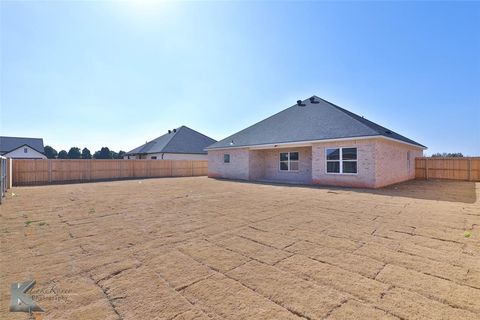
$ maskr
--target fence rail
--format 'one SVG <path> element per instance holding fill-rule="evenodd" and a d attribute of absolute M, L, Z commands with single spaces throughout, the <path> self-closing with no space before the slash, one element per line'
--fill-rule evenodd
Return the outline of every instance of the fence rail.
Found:
<path fill-rule="evenodd" d="M 480 157 L 446 158 L 438 158 L 423 157 L 415 159 L 416 179 L 446 179 L 455 180 L 476 181 L 480 181 Z"/>
<path fill-rule="evenodd" d="M 13 159 L 12 169 L 13 186 L 39 185 L 50 184 L 82 182 L 87 182 L 107 180 L 136 178 L 169 177 L 201 176 L 207 175 L 208 167 L 207 161 L 201 160 L 72 160 L 50 159 L 46 160 L 42 159 Z"/>

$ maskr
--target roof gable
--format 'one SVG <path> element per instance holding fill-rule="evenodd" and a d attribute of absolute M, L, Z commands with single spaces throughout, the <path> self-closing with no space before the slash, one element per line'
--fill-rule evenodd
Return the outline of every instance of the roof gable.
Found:
<path fill-rule="evenodd" d="M 0 136 L 0 153 L 7 153 L 11 151 L 19 148 L 26 145 L 39 152 L 43 154 L 44 152 L 44 146 L 42 138 L 34 138 L 14 137 Z"/>
<path fill-rule="evenodd" d="M 177 128 L 175 132 L 168 133 L 132 150 L 127 153 L 128 155 L 135 154 L 168 153 L 182 153 L 205 154 L 204 149 L 217 141 L 213 139 L 185 126 L 182 126 Z"/>
<path fill-rule="evenodd" d="M 335 139 L 341 139 L 358 137 L 377 136 L 383 136 L 422 147 L 424 146 L 392 131 L 318 97 L 313 96 L 313 102 L 308 99 L 302 101 L 301 106 L 297 104 L 286 109 L 214 144 L 206 149 L 241 147 L 268 144 Z"/>

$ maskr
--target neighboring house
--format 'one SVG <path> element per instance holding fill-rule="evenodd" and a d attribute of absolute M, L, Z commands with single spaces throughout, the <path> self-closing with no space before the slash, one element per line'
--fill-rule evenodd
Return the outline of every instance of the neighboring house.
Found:
<path fill-rule="evenodd" d="M 176 129 L 170 130 L 165 134 L 130 151 L 124 156 L 124 159 L 157 159 L 180 160 L 207 160 L 207 153 L 204 149 L 217 141 L 185 126 L 182 126 Z"/>
<path fill-rule="evenodd" d="M 39 138 L 28 138 L 14 137 L 0 136 L 0 155 L 5 156 L 3 157 L 18 159 L 18 158 L 33 159 L 46 159 L 46 156 L 44 154 L 44 148 L 43 139 Z"/>
<path fill-rule="evenodd" d="M 415 158 L 422 156 L 425 146 L 320 98 L 313 96 L 264 120 L 257 123 L 212 145 L 207 148 L 209 177 L 279 182 L 376 188 L 415 178 Z"/>

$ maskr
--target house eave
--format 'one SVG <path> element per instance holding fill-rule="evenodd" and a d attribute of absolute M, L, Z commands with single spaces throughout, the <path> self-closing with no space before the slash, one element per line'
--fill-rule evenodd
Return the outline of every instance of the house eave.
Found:
<path fill-rule="evenodd" d="M 165 152 L 159 151 L 161 152 L 156 152 L 138 153 L 126 153 L 125 156 L 140 155 L 158 154 L 190 154 L 201 155 L 205 155 L 208 153 L 206 152 Z"/>
<path fill-rule="evenodd" d="M 27 144 L 22 144 L 24 145 L 21 145 L 15 148 L 8 151 L 1 151 L 1 152 L 3 155 L 8 154 L 19 149 L 24 147 L 28 147 L 37 152 L 43 155 L 45 155 L 45 153 L 41 151 L 40 151 L 33 147 Z"/>
<path fill-rule="evenodd" d="M 396 139 L 387 137 L 382 135 L 373 135 L 369 136 L 352 137 L 342 138 L 327 139 L 315 140 L 297 141 L 287 142 L 283 142 L 266 144 L 246 145 L 239 146 L 219 147 L 211 147 L 204 149 L 207 151 L 221 150 L 238 149 L 242 149 L 246 148 L 254 150 L 257 149 L 270 149 L 282 147 L 293 147 L 310 146 L 315 143 L 330 142 L 337 142 L 358 140 L 375 139 L 383 139 L 399 143 L 408 145 L 419 149 L 426 150 L 427 147 L 414 144 Z"/>

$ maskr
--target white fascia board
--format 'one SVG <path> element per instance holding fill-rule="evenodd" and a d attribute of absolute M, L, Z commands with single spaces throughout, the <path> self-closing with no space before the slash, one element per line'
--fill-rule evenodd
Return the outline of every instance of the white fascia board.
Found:
<path fill-rule="evenodd" d="M 219 150 L 240 149 L 248 149 L 252 150 L 261 149 L 266 149 L 294 147 L 310 146 L 315 143 L 332 142 L 352 141 L 357 140 L 375 139 L 376 138 L 381 139 L 385 139 L 391 141 L 408 145 L 419 149 L 426 150 L 427 148 L 399 140 L 383 136 L 384 135 L 374 135 L 370 136 L 366 136 L 345 138 L 326 139 L 320 140 L 301 141 L 293 142 L 289 142 L 270 144 L 266 144 L 246 146 L 238 146 L 215 148 L 208 148 L 204 150 L 209 151 Z"/>

